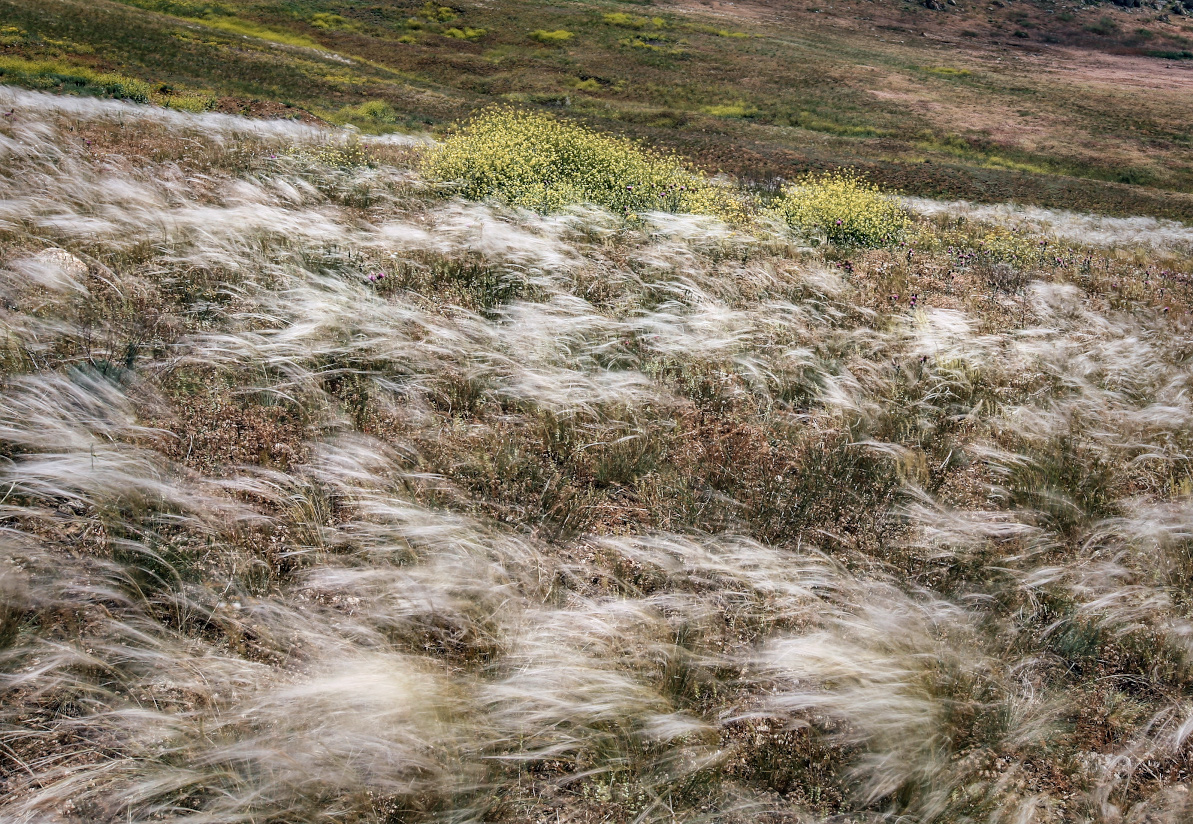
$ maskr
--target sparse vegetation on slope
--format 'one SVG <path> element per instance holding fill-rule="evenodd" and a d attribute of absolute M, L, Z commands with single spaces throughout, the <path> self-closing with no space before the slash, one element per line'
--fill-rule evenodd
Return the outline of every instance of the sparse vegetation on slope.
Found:
<path fill-rule="evenodd" d="M 737 229 L 707 218 L 652 212 L 633 222 L 596 207 L 547 215 L 456 198 L 419 175 L 420 147 L 265 121 L 0 90 L 0 358 L 0 819 L 17 822 L 671 822 L 1186 822 L 1193 748 L 1190 376 L 1193 234 L 1176 224 L 918 202 L 903 244 L 876 249 L 800 246 L 762 224 Z"/>
<path fill-rule="evenodd" d="M 574 122 L 680 153 L 707 174 L 723 173 L 769 185 L 843 167 L 858 167 L 882 187 L 925 196 L 1193 220 L 1193 173 L 1187 124 L 1193 121 L 1192 62 L 1148 55 L 1180 56 L 1192 47 L 1193 22 L 1155 9 L 1026 0 L 1001 6 L 957 0 L 957 4 L 843 0 L 824 7 L 790 0 L 746 0 L 714 8 L 692 3 L 549 2 L 545 0 L 469 0 L 448 6 L 414 0 L 368 5 L 318 0 L 124 0 L 0 0 L 0 56 L 126 77 L 148 85 L 157 100 L 205 102 L 223 112 L 319 118 L 372 132 L 442 130 L 489 106 L 512 102 L 566 110 Z M 1109 35 L 1085 30 L 1104 16 L 1116 26 Z M 62 84 L 60 90 L 103 94 L 96 86 Z M 41 80 L 11 76 L 7 82 L 38 87 Z M 390 106 L 394 116 L 375 117 L 373 104 Z"/>

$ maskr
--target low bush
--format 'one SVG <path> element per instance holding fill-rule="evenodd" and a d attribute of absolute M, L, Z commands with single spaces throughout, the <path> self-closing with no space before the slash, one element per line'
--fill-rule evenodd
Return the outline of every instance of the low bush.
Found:
<path fill-rule="evenodd" d="M 574 37 L 574 33 L 567 30 L 540 30 L 531 31 L 529 36 L 533 39 L 541 43 L 548 44 L 557 44 L 565 42 Z"/>
<path fill-rule="evenodd" d="M 459 16 L 453 8 L 445 6 L 440 6 L 428 0 L 424 5 L 417 13 L 419 17 L 432 22 L 447 23 L 455 21 Z"/>
<path fill-rule="evenodd" d="M 1105 36 L 1117 32 L 1119 28 L 1117 23 L 1111 18 L 1107 16 L 1103 16 L 1100 20 L 1092 24 L 1086 25 L 1084 29 L 1092 33 Z"/>
<path fill-rule="evenodd" d="M 150 101 L 150 85 L 143 81 L 112 73 L 101 73 L 87 67 L 69 66 L 55 61 L 30 61 L 18 58 L 0 56 L 0 83 L 43 89 L 110 97 L 144 103 Z"/>
<path fill-rule="evenodd" d="M 347 19 L 340 15 L 332 13 L 321 12 L 313 15 L 309 21 L 311 26 L 321 29 L 331 31 L 359 31 L 360 27 L 356 22 Z"/>
<path fill-rule="evenodd" d="M 687 53 L 683 46 L 687 41 L 677 41 L 659 34 L 651 34 L 649 35 L 637 35 L 619 40 L 620 45 L 668 56 L 681 56 Z"/>
<path fill-rule="evenodd" d="M 235 14 L 235 9 L 222 3 L 190 0 L 118 0 L 122 3 L 149 11 L 189 18 L 230 17 Z"/>
<path fill-rule="evenodd" d="M 291 46 L 307 48 L 319 48 L 319 44 L 307 37 L 284 30 L 268 28 L 255 22 L 235 17 L 207 17 L 200 21 L 203 25 L 227 34 L 259 39 Z"/>
<path fill-rule="evenodd" d="M 391 126 L 398 122 L 398 114 L 391 104 L 382 100 L 369 100 L 354 106 L 348 106 L 329 116 L 330 121 L 341 124 L 351 123 L 366 127 L 374 131 L 378 127 Z"/>
<path fill-rule="evenodd" d="M 821 235 L 834 244 L 848 246 L 876 247 L 898 242 L 911 224 L 910 216 L 896 201 L 853 172 L 838 171 L 817 176 L 810 174 L 785 191 L 775 207 L 776 212 L 790 227 L 806 233 Z"/>
<path fill-rule="evenodd" d="M 433 180 L 456 183 L 458 194 L 473 200 L 496 199 L 520 207 L 547 213 L 575 203 L 595 203 L 632 219 L 641 212 L 655 210 L 733 218 L 743 207 L 730 190 L 712 184 L 706 177 L 685 167 L 677 158 L 646 150 L 628 140 L 599 133 L 582 126 L 539 113 L 502 108 L 484 112 L 425 158 L 424 171 Z"/>
<path fill-rule="evenodd" d="M 1177 50 L 1149 50 L 1145 53 L 1151 57 L 1173 60 L 1193 60 L 1193 51 L 1185 50 L 1175 51 Z"/>
<path fill-rule="evenodd" d="M 331 168 L 341 170 L 351 170 L 371 165 L 372 161 L 368 151 L 359 141 L 354 139 L 344 143 L 326 143 L 314 148 L 302 149 L 296 149 L 291 152 L 292 156 L 306 162 L 318 163 Z"/>
<path fill-rule="evenodd" d="M 455 39 L 466 40 L 475 40 L 484 36 L 488 31 L 483 28 L 474 28 L 466 26 L 462 28 L 454 27 L 446 29 L 442 32 L 443 36 Z"/>
<path fill-rule="evenodd" d="M 607 24 L 625 28 L 641 29 L 648 28 L 660 29 L 666 27 L 666 22 L 663 18 L 657 17 L 650 18 L 618 12 L 603 14 L 603 20 Z"/>

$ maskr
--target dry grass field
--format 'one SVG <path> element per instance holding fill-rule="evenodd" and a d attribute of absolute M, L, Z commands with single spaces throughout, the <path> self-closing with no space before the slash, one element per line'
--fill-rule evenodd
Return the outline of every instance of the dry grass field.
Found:
<path fill-rule="evenodd" d="M 543 214 L 459 198 L 425 173 L 426 143 L 398 134 L 361 138 L 309 124 L 0 88 L 0 819 L 22 824 L 400 822 L 828 822 L 1180 824 L 1193 818 L 1193 397 L 1193 229 L 1170 220 L 914 199 L 903 239 L 874 249 L 821 243 L 757 211 L 737 223 L 657 211 L 622 217 L 582 204 Z M 472 92 L 428 76 L 444 32 L 416 31 L 410 66 L 345 63 L 375 99 L 425 101 L 427 116 L 450 118 L 480 97 L 518 88 L 518 65 L 570 59 L 520 46 L 501 59 L 497 2 L 460 19 L 459 65 L 494 60 Z M 171 84 L 246 100 L 266 84 L 308 82 L 312 112 L 360 105 L 332 84 L 326 50 L 364 55 L 368 41 L 348 24 L 324 17 L 277 61 L 203 23 L 185 31 L 229 54 L 226 79 L 171 55 Z M 821 78 L 845 100 L 880 101 L 832 126 L 885 129 L 899 114 L 942 125 L 980 94 L 1066 97 L 1042 70 L 917 75 L 942 108 L 910 106 L 895 47 L 873 58 L 882 83 Z M 688 111 L 689 127 L 641 126 L 706 148 L 757 133 L 763 155 L 784 140 L 868 157 L 909 152 L 909 141 Z M 39 2 L 3 6 L 41 39 L 129 9 L 100 0 L 53 18 Z M 1114 103 L 1180 151 L 1180 88 Z M 1048 122 L 1021 162 L 1043 163 L 1092 126 L 1091 96 Z M 105 67 L 104 49 L 79 88 L 136 90 L 155 71 L 148 38 L 141 57 Z M 653 106 L 645 82 L 571 106 L 605 123 Z M 1185 167 L 1172 163 L 1163 190 L 1078 177 L 1083 189 L 1178 204 Z M 949 175 L 982 168 L 1006 182 L 1058 176 L 997 169 L 961 148 Z M 1107 118 L 1103 138 L 1130 152 L 1154 139 Z M 545 52 L 566 24 L 579 5 L 559 4 L 539 26 Z M 778 38 L 707 35 L 754 51 L 760 61 Z M 766 88 L 742 102 L 779 118 Z M 180 24 L 145 16 L 154 32 Z M 133 27 L 111 49 L 135 47 Z M 714 48 L 692 32 L 687 49 Z"/>

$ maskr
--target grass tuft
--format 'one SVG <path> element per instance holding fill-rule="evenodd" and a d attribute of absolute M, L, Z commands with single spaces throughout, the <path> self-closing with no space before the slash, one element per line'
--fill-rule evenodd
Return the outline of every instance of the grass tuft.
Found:
<path fill-rule="evenodd" d="M 574 32 L 562 29 L 552 30 L 537 29 L 529 33 L 530 38 L 545 45 L 556 45 L 564 43 L 570 40 L 575 36 Z"/>

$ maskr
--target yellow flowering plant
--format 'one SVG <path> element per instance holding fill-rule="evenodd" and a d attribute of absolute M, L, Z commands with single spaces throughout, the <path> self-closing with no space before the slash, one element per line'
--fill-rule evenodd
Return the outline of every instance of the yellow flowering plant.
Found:
<path fill-rule="evenodd" d="M 732 191 L 714 184 L 701 173 L 688 169 L 678 158 L 645 149 L 629 140 L 600 133 L 586 127 L 541 113 L 510 108 L 494 108 L 481 113 L 456 134 L 426 154 L 422 170 L 430 179 L 453 184 L 460 195 L 473 200 L 496 199 L 512 205 L 545 213 L 578 203 L 595 203 L 633 220 L 644 210 L 710 215 L 730 220 L 743 214 L 743 207 Z"/>
<path fill-rule="evenodd" d="M 876 247 L 898 242 L 911 225 L 910 216 L 900 204 L 853 171 L 837 171 L 819 175 L 808 175 L 786 190 L 774 208 L 777 215 L 794 229 L 823 236 L 836 245 Z"/>

